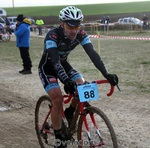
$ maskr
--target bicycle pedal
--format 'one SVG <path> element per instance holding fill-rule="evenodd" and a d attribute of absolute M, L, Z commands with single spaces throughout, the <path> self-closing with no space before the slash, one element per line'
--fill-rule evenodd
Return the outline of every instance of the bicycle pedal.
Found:
<path fill-rule="evenodd" d="M 45 141 L 45 143 L 48 143 L 47 139 L 48 137 L 47 133 L 44 133 L 41 135 Z"/>

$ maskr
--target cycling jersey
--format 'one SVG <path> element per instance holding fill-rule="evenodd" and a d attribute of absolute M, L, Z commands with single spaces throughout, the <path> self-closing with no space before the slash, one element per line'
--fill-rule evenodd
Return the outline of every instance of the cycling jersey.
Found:
<path fill-rule="evenodd" d="M 79 30 L 78 32 L 75 40 L 71 40 L 65 35 L 64 34 L 63 28 L 60 26 L 50 30 L 47 34 L 44 40 L 44 50 L 43 55 L 40 62 L 39 67 L 39 71 L 40 77 L 45 88 L 46 86 L 44 85 L 48 85 L 46 81 L 47 78 L 43 78 L 48 75 L 49 79 L 53 78 L 59 78 L 62 83 L 64 83 L 66 79 L 68 79 L 69 76 L 68 75 L 72 76 L 71 73 L 76 74 L 79 76 L 78 72 L 72 68 L 72 66 L 68 63 L 67 58 L 67 57 L 72 50 L 78 45 L 80 44 L 88 55 L 94 64 L 101 72 L 105 77 L 107 75 L 107 71 L 100 57 L 94 49 L 92 44 L 91 43 L 90 39 L 84 30 Z"/>

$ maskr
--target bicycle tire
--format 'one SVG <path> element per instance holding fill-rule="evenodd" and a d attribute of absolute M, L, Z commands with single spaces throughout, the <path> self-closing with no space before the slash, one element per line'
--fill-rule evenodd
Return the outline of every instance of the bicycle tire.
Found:
<path fill-rule="evenodd" d="M 94 147 L 111 148 L 118 148 L 117 140 L 116 135 L 114 131 L 113 127 L 110 122 L 106 115 L 105 115 L 103 111 L 96 107 L 92 106 L 88 107 L 84 110 L 85 114 L 80 116 L 80 118 L 78 124 L 78 130 L 77 134 L 78 142 L 78 146 L 79 148 L 83 148 L 88 146 L 93 148 Z M 88 124 L 90 130 L 88 134 L 90 135 L 87 139 L 87 131 L 83 123 L 83 116 L 85 116 L 87 120 Z M 94 114 L 94 119 L 95 117 L 98 126 L 98 130 L 96 133 L 95 127 L 90 117 L 90 114 Z M 97 132 L 101 133 L 100 134 L 100 136 L 99 136 Z"/>
<path fill-rule="evenodd" d="M 10 41 L 10 40 L 11 37 L 9 33 L 4 33 L 6 34 L 1 34 L 2 38 L 1 36 L 3 42 L 7 42 Z"/>
<path fill-rule="evenodd" d="M 41 147 L 41 148 L 45 148 L 54 147 L 54 144 L 55 138 L 53 130 L 52 125 L 50 118 L 50 114 L 49 114 L 47 119 L 45 123 L 45 125 L 43 125 L 44 122 L 49 111 L 51 111 L 52 104 L 50 99 L 49 96 L 44 95 L 46 96 L 41 96 L 37 102 L 36 104 L 35 111 L 35 128 L 38 140 Z"/>
<path fill-rule="evenodd" d="M 45 148 L 54 147 L 54 145 L 55 145 L 57 141 L 55 141 L 55 138 L 51 121 L 50 117 L 50 113 L 48 116 L 48 117 L 46 121 L 46 123 L 44 126 L 43 124 L 46 118 L 46 116 L 50 110 L 52 106 L 51 100 L 50 100 L 49 96 L 45 95 L 40 97 L 36 104 L 35 113 L 35 128 L 38 140 L 41 147 L 41 148 Z M 67 140 L 71 140 L 71 136 L 66 125 L 66 124 L 62 118 L 62 132 L 67 139 Z M 42 127 L 42 126 L 46 128 L 47 128 L 48 131 L 46 133 Z M 47 104 L 42 105 L 45 101 L 46 103 Z M 48 104 L 48 107 L 45 108 L 45 105 L 47 106 Z M 46 113 L 45 111 L 46 108 Z M 40 109 L 41 107 L 41 111 Z M 40 121 L 41 119 L 41 123 Z"/>

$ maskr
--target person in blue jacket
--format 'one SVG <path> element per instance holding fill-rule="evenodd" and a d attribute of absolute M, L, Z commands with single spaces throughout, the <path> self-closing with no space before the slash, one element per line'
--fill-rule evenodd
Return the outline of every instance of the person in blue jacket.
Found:
<path fill-rule="evenodd" d="M 30 44 L 30 27 L 31 21 L 23 16 L 23 14 L 19 14 L 21 15 L 18 15 L 16 21 L 17 19 L 16 29 L 14 33 L 16 37 L 16 45 L 19 49 L 20 51 L 20 55 L 22 59 L 23 66 L 23 70 L 19 71 L 20 74 L 32 74 L 31 67 L 32 69 L 32 64 L 29 52 Z"/>

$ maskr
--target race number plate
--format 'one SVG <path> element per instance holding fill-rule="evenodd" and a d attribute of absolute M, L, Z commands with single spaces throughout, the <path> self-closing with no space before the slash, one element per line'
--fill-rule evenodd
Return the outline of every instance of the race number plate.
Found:
<path fill-rule="evenodd" d="M 79 96 L 80 102 L 84 102 L 93 100 L 97 100 L 99 98 L 98 91 L 97 83 L 90 83 L 88 84 L 80 85 L 79 84 L 77 88 Z"/>

